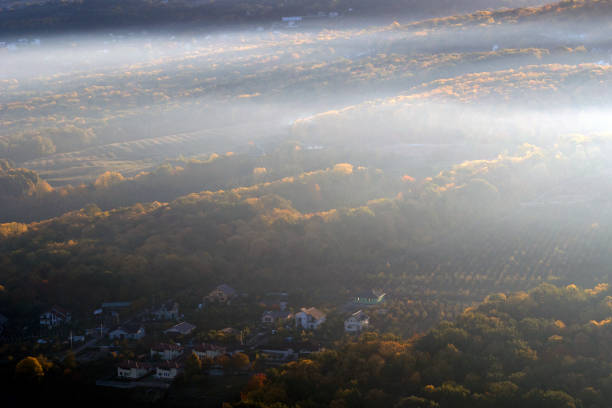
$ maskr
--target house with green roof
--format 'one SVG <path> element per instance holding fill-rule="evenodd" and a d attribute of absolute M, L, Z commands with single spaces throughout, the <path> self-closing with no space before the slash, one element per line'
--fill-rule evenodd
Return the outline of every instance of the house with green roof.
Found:
<path fill-rule="evenodd" d="M 359 305 L 375 305 L 381 303 L 384 299 L 386 294 L 384 292 L 380 291 L 371 290 L 357 294 L 353 297 L 353 303 Z"/>

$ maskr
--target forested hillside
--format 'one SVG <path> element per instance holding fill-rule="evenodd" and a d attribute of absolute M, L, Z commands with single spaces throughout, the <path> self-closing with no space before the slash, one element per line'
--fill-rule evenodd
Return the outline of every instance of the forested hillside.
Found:
<path fill-rule="evenodd" d="M 92 404 L 190 408 L 208 406 L 255 408 L 356 407 L 430 408 L 495 407 L 606 408 L 612 396 L 612 294 L 609 287 L 612 233 L 612 33 L 610 0 L 568 0 L 547 4 L 537 0 L 335 0 L 301 1 L 98 0 L 13 2 L 0 0 L 0 382 L 7 385 L 7 405 L 19 405 L 26 394 L 41 403 Z"/>
<path fill-rule="evenodd" d="M 570 181 L 588 169 L 598 168 L 598 160 L 579 158 L 589 140 L 569 140 L 551 150 L 526 145 L 520 154 L 462 163 L 433 177 L 416 180 L 410 176 L 390 176 L 379 170 L 341 163 L 328 169 L 242 187 L 189 194 L 165 203 L 138 204 L 106 211 L 93 204 L 53 219 L 29 224 L 2 224 L 2 303 L 14 313 L 26 315 L 33 308 L 62 301 L 69 305 L 93 305 L 105 299 L 135 296 L 145 299 L 150 293 L 163 293 L 169 296 L 190 287 L 197 293 L 201 283 L 224 280 L 240 288 L 280 289 L 299 286 L 313 298 L 331 299 L 335 291 L 345 293 L 367 287 L 382 287 L 398 295 L 425 299 L 423 291 L 436 298 L 468 303 L 495 289 L 525 289 L 544 281 L 577 281 L 589 285 L 607 277 L 608 270 L 596 266 L 607 264 L 610 212 L 601 210 L 610 196 L 602 189 L 601 196 L 579 197 L 571 207 L 546 204 L 566 194 L 564 187 L 574 186 Z M 572 211 L 572 222 L 558 223 Z M 600 209 L 594 218 L 591 208 Z M 260 167 L 254 173 L 265 173 Z"/>

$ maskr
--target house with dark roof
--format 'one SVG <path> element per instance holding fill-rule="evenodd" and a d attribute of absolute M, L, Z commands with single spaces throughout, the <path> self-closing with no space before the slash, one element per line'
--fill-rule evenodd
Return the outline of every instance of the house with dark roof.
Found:
<path fill-rule="evenodd" d="M 295 314 L 296 327 L 300 327 L 306 329 L 317 329 L 326 319 L 326 314 L 315 307 L 309 308 L 301 308 L 301 311 Z"/>
<path fill-rule="evenodd" d="M 230 303 L 232 299 L 236 297 L 237 293 L 235 289 L 226 284 L 221 284 L 214 289 L 206 296 L 206 300 L 210 302 L 221 303 Z"/>
<path fill-rule="evenodd" d="M 164 331 L 165 334 L 183 335 L 187 335 L 191 333 L 196 327 L 196 326 L 187 322 L 181 322 Z"/>
<path fill-rule="evenodd" d="M 165 361 L 173 360 L 183 354 L 184 350 L 184 347 L 177 344 L 161 343 L 151 348 L 151 358 L 158 358 Z"/>
<path fill-rule="evenodd" d="M 279 321 L 289 320 L 293 316 L 291 312 L 284 310 L 269 310 L 262 313 L 262 324 L 273 324 Z"/>
<path fill-rule="evenodd" d="M 152 316 L 155 320 L 177 320 L 179 317 L 179 305 L 177 302 L 170 300 L 151 312 Z"/>
<path fill-rule="evenodd" d="M 71 313 L 68 311 L 56 305 L 49 310 L 45 312 L 40 315 L 40 325 L 47 328 L 52 328 L 57 327 L 63 324 L 71 322 Z"/>
<path fill-rule="evenodd" d="M 109 333 L 109 339 L 113 340 L 122 339 L 139 340 L 146 336 L 145 329 L 142 325 L 136 324 L 129 324 L 120 327 L 114 330 Z"/>
<path fill-rule="evenodd" d="M 344 326 L 345 332 L 353 333 L 362 331 L 365 328 L 369 326 L 369 316 L 361 310 L 359 310 L 347 318 L 344 322 Z"/>
<path fill-rule="evenodd" d="M 122 362 L 117 365 L 117 376 L 120 378 L 135 380 L 143 377 L 153 371 L 153 367 L 148 363 L 128 360 Z"/>

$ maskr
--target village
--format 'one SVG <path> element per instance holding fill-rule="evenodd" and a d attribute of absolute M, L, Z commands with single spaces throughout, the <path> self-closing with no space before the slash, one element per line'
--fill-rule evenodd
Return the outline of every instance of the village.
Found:
<path fill-rule="evenodd" d="M 112 361 L 96 381 L 97 386 L 120 388 L 150 388 L 166 389 L 178 378 L 205 376 L 245 376 L 300 359 L 324 349 L 343 336 L 353 336 L 372 329 L 368 309 L 384 303 L 385 293 L 379 289 L 353 295 L 337 308 L 293 307 L 287 292 L 269 292 L 252 300 L 247 293 L 242 293 L 227 284 L 220 284 L 204 296 L 194 310 L 182 310 L 179 302 L 169 299 L 141 308 L 129 301 L 105 302 L 92 312 L 89 319 L 74 320 L 71 311 L 55 305 L 40 315 L 40 337 L 33 341 L 39 350 L 52 350 L 51 356 L 57 359 L 73 358 L 76 362 Z M 8 320 L 0 315 L 0 328 L 8 324 Z"/>

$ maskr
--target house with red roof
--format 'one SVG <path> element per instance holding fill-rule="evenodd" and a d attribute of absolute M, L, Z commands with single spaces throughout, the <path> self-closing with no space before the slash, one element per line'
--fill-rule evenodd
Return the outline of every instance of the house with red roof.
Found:
<path fill-rule="evenodd" d="M 301 308 L 301 311 L 295 314 L 296 327 L 300 327 L 306 329 L 317 329 L 326 319 L 326 314 L 315 307 L 309 308 Z"/>

